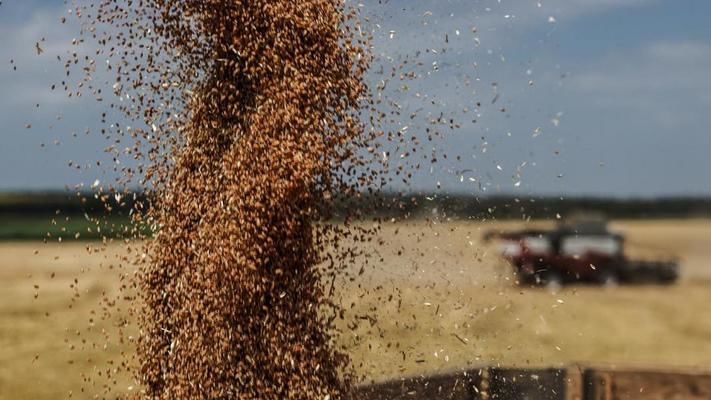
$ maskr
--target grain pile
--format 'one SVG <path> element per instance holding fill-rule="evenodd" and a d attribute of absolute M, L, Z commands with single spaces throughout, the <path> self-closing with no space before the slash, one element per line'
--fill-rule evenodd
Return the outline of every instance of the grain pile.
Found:
<path fill-rule="evenodd" d="M 134 143 L 123 151 L 148 162 L 133 168 L 124 167 L 125 183 L 137 178 L 154 193 L 147 215 L 133 214 L 138 221 L 155 226 L 156 237 L 149 244 L 137 279 L 139 327 L 137 377 L 146 397 L 164 399 L 333 399 L 342 397 L 351 383 L 347 356 L 333 344 L 334 322 L 340 309 L 330 301 L 330 283 L 354 252 L 339 240 L 352 234 L 367 241 L 363 232 L 324 223 L 331 216 L 334 199 L 372 187 L 377 176 L 370 167 L 363 168 L 374 148 L 367 149 L 374 135 L 360 124 L 359 111 L 367 96 L 362 77 L 370 61 L 353 16 L 340 0 L 261 0 L 108 1 L 76 8 L 86 30 L 100 44 L 96 58 L 107 58 L 108 69 L 117 77 L 112 90 L 120 100 L 110 106 L 146 129 L 111 126 L 103 133 L 119 142 L 129 136 Z M 89 89 L 95 68 L 84 70 Z"/>

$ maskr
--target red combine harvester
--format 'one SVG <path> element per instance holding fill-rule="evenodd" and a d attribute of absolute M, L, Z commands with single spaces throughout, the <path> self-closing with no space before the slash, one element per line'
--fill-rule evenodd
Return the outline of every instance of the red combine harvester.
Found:
<path fill-rule="evenodd" d="M 628 259 L 624 253 L 624 236 L 609 230 L 605 221 L 601 219 L 574 219 L 561 223 L 555 230 L 526 230 L 511 232 L 490 232 L 485 235 L 486 240 L 497 238 L 501 241 L 501 253 L 514 267 L 519 283 L 555 286 L 570 282 L 591 282 L 609 286 L 621 283 L 653 283 L 670 284 L 677 280 L 679 273 L 679 264 L 675 261 L 645 261 Z"/>

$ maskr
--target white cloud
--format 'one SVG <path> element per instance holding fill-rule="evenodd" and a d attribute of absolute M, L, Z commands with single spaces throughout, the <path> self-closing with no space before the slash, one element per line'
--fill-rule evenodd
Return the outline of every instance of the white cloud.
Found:
<path fill-rule="evenodd" d="M 711 88 L 711 82 L 708 78 L 708 73 L 711 69 L 711 45 L 697 42 L 677 42 L 663 41 L 650 44 L 636 51 L 614 54 L 572 77 L 568 85 L 583 94 L 608 96 L 620 100 L 620 96 L 630 102 L 643 102 L 655 93 L 657 98 L 683 91 L 688 96 L 698 96 L 705 99 Z"/>
<path fill-rule="evenodd" d="M 645 50 L 649 57 L 658 60 L 668 63 L 674 63 L 682 65 L 688 65 L 691 63 L 701 63 L 708 65 L 711 61 L 711 46 L 707 43 L 685 41 L 687 42 L 660 41 L 649 45 Z"/>

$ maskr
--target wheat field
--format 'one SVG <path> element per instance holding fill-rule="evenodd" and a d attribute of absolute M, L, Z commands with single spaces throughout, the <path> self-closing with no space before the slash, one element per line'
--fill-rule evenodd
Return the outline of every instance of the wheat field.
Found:
<path fill-rule="evenodd" d="M 554 366 L 574 363 L 711 369 L 711 319 L 706 317 L 711 295 L 711 220 L 613 221 L 613 227 L 627 234 L 629 255 L 652 259 L 675 257 L 682 262 L 682 278 L 673 286 L 622 286 L 613 288 L 573 285 L 554 293 L 545 290 L 516 287 L 507 264 L 498 257 L 494 244 L 482 242 L 482 233 L 490 229 L 513 229 L 525 226 L 518 222 L 432 222 L 420 221 L 383 223 L 379 239 L 365 251 L 368 264 L 359 276 L 361 263 L 351 271 L 358 279 L 337 281 L 337 298 L 347 310 L 344 321 L 339 322 L 339 343 L 350 354 L 356 375 L 363 381 L 380 380 L 397 376 L 441 372 L 482 365 L 525 366 Z M 120 274 L 131 274 L 133 266 L 119 258 L 127 252 L 122 245 L 85 242 L 61 243 L 0 242 L 0 399 L 110 398 L 139 390 L 119 364 L 131 356 L 130 338 L 137 336 L 132 325 L 125 326 L 123 337 L 116 333 L 128 314 L 124 303 L 107 309 L 100 299 L 120 297 Z"/>

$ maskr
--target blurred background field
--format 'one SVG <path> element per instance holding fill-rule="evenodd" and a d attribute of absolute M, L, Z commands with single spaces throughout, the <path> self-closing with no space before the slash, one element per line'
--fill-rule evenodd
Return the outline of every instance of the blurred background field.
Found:
<path fill-rule="evenodd" d="M 544 289 L 521 288 L 514 284 L 510 267 L 498 256 L 495 244 L 482 242 L 483 231 L 554 224 L 551 220 L 527 223 L 512 220 L 491 222 L 419 220 L 382 223 L 381 240 L 366 251 L 370 266 L 354 280 L 343 279 L 337 296 L 348 311 L 340 326 L 340 343 L 346 348 L 361 379 L 368 381 L 403 375 L 440 372 L 477 365 L 526 366 L 552 366 L 575 363 L 696 368 L 711 365 L 711 320 L 705 317 L 711 297 L 711 245 L 711 219 L 615 220 L 611 226 L 628 234 L 628 251 L 642 258 L 678 257 L 682 264 L 682 279 L 673 286 L 621 286 L 612 289 L 573 284 L 554 294 Z M 130 351 L 131 345 L 118 343 L 117 329 L 127 312 L 120 303 L 107 319 L 99 318 L 106 310 L 100 299 L 116 297 L 121 281 L 115 277 L 121 273 L 131 273 L 133 267 L 120 260 L 126 251 L 123 245 L 109 239 L 106 248 L 93 241 L 42 242 L 38 241 L 7 241 L 0 243 L 0 341 L 0 398 L 57 399 L 72 393 L 72 398 L 89 398 L 107 388 L 106 395 L 135 390 L 129 377 L 119 372 L 106 380 L 106 369 L 120 368 L 120 352 Z M 132 336 L 131 327 L 126 327 L 127 337 Z"/>
<path fill-rule="evenodd" d="M 494 245 L 482 243 L 480 234 L 489 229 L 515 229 L 525 225 L 518 222 L 414 224 L 388 227 L 384 232 L 386 236 L 398 228 L 400 233 L 390 236 L 389 249 L 382 249 L 384 263 L 363 276 L 364 285 L 372 294 L 362 299 L 355 297 L 355 289 L 345 303 L 353 302 L 360 311 L 377 310 L 378 322 L 371 327 L 362 323 L 362 335 L 370 338 L 351 353 L 372 380 L 403 374 L 441 372 L 467 366 L 487 365 L 500 366 L 552 366 L 575 363 L 658 367 L 692 367 L 707 366 L 711 360 L 711 323 L 705 317 L 708 302 L 711 298 L 711 277 L 709 239 L 711 232 L 711 219 L 694 220 L 614 221 L 612 227 L 627 233 L 629 253 L 642 258 L 678 257 L 682 265 L 681 280 L 673 286 L 642 285 L 607 288 L 585 285 L 571 285 L 554 294 L 542 288 L 522 288 L 515 285 L 508 265 L 500 259 Z M 386 301 L 392 293 L 394 300 Z M 551 222 L 537 222 L 545 226 Z"/>

